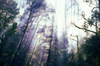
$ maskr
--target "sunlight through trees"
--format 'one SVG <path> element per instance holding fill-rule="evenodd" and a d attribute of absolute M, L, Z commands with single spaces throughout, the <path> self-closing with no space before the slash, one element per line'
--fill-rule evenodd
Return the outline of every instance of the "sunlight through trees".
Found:
<path fill-rule="evenodd" d="M 100 41 L 100 25 L 99 20 L 100 22 L 100 0 L 49 0 L 51 1 L 47 0 L 0 0 L 0 66 L 100 66 Z"/>

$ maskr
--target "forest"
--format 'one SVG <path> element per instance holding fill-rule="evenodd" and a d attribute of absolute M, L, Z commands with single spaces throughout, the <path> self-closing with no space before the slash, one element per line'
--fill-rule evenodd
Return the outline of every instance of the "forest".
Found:
<path fill-rule="evenodd" d="M 100 18 L 100 0 L 53 0 L 0 0 L 0 66 L 100 66 L 100 22 L 99 24 Z"/>

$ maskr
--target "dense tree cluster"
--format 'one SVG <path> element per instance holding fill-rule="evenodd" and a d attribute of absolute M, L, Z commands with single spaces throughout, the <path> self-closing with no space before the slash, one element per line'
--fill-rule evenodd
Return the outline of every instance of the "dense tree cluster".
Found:
<path fill-rule="evenodd" d="M 71 65 L 76 66 L 99 66 L 100 64 L 99 60 L 100 62 L 100 56 L 99 58 L 100 52 L 100 40 L 99 42 L 100 38 L 100 24 L 99 26 L 100 22 L 99 23 L 100 20 L 100 6 L 96 7 L 95 7 L 91 10 L 92 12 L 91 18 L 87 18 L 89 19 L 85 18 L 85 14 L 82 14 L 82 16 L 84 19 L 85 20 L 84 27 L 80 27 L 74 24 L 77 28 L 84 30 L 86 32 L 90 32 L 94 33 L 94 34 L 87 38 L 86 36 L 84 39 L 81 40 L 85 40 L 80 46 L 79 48 L 77 45 L 77 49 L 78 48 L 76 53 L 72 52 L 69 56 L 69 64 L 68 62 L 69 65 L 67 66 L 73 66 Z M 94 26 L 95 27 L 95 31 L 89 30 L 88 29 L 89 25 L 90 27 Z M 99 4 L 98 5 L 100 4 L 100 1 L 98 0 Z"/>
<path fill-rule="evenodd" d="M 27 0 L 27 3 L 25 4 L 29 5 L 26 7 L 24 12 L 20 19 L 23 23 L 24 24 L 20 27 L 21 26 L 17 26 L 17 22 L 15 22 L 16 17 L 19 13 L 19 9 L 17 7 L 17 3 L 13 0 L 0 0 L 0 66 L 100 66 L 100 1 L 98 0 L 99 5 L 98 7 L 94 7 L 91 11 L 92 11 L 92 14 L 90 18 L 85 18 L 85 14 L 83 13 L 81 14 L 84 20 L 85 20 L 84 25 L 83 27 L 80 27 L 75 24 L 73 25 L 76 27 L 85 31 L 86 32 L 92 32 L 93 34 L 89 37 L 87 37 L 81 39 L 86 41 L 81 42 L 80 46 L 78 46 L 80 41 L 77 41 L 77 48 L 72 50 L 72 52 L 68 53 L 68 44 L 67 40 L 64 35 L 62 40 L 64 41 L 62 42 L 61 42 L 58 40 L 56 31 L 54 28 L 54 17 L 51 18 L 49 14 L 50 13 L 54 14 L 55 12 L 53 8 L 47 8 L 47 6 L 44 1 L 45 0 Z M 41 28 L 40 26 L 40 22 L 41 24 L 45 22 L 40 21 L 43 20 L 47 23 L 43 26 Z M 95 27 L 95 31 L 89 30 L 88 27 Z M 31 48 L 32 40 L 34 40 L 33 44 L 35 48 Z M 46 24 L 48 23 L 50 24 L 49 26 Z M 93 1 L 91 0 L 90 0 L 91 2 Z M 88 2 L 87 0 L 85 1 Z M 19 28 L 21 29 L 16 29 Z M 63 33 L 65 34 L 67 33 Z M 77 37 L 78 39 L 78 36 Z"/>
<path fill-rule="evenodd" d="M 11 63 L 12 57 L 13 59 L 14 54 L 16 51 L 16 50 L 18 43 L 17 43 L 19 40 L 19 35 L 20 34 L 16 33 L 17 32 L 16 27 L 17 29 L 17 24 L 18 23 L 14 22 L 14 20 L 16 17 L 16 16 L 19 12 L 17 8 L 15 7 L 17 7 L 17 3 L 11 0 L 0 0 L 0 6 L 1 4 L 0 9 L 0 66 L 8 65 L 9 66 Z"/>

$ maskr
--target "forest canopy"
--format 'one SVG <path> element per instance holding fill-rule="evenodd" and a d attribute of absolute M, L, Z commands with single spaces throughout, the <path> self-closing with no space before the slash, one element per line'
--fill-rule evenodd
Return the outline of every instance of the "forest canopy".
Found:
<path fill-rule="evenodd" d="M 10 0 L 0 0 L 0 66 L 100 66 L 100 0 L 85 0 L 81 2 L 80 2 L 77 0 L 69 0 L 71 1 L 63 0 L 56 0 L 52 2 L 54 3 L 55 1 L 55 5 L 53 8 L 52 4 L 47 3 L 48 0 L 29 0 L 23 1 L 25 0 L 20 1 Z M 83 12 L 80 10 L 85 8 L 79 6 L 82 4 L 82 3 L 89 4 L 84 6 L 85 7 L 86 6 L 91 7 L 91 14 L 89 14 L 89 17 L 86 17 L 86 13 L 83 9 Z M 79 20 L 78 17 L 80 14 L 83 20 L 84 21 Z M 69 38 L 69 35 L 68 37 L 69 32 L 73 32 L 72 33 Z M 81 35 L 84 33 L 82 33 L 83 31 L 84 32 L 85 36 Z M 74 26 L 75 30 L 72 29 Z M 82 26 L 78 24 L 80 24 L 81 22 Z M 69 49 L 70 47 L 70 52 L 69 53 Z M 71 29 L 68 28 L 71 27 Z M 82 31 L 81 33 L 80 31 L 80 30 Z M 20 6 L 19 8 L 17 7 Z M 73 47 L 72 45 L 73 43 Z"/>

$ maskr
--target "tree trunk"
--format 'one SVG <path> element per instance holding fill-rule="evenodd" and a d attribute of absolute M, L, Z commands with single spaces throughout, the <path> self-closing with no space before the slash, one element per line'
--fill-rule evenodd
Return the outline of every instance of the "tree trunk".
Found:
<path fill-rule="evenodd" d="M 31 17 L 32 11 L 32 5 L 30 11 L 30 12 L 27 22 L 26 26 L 24 30 L 24 33 L 23 34 L 20 42 L 17 50 L 19 52 L 22 45 L 23 39 L 25 35 L 26 31 L 28 27 L 29 21 Z M 12 61 L 12 62 L 11 66 L 14 66 L 15 60 L 18 55 L 18 53 L 16 52 Z"/>
<path fill-rule="evenodd" d="M 52 26 L 51 35 L 50 46 L 48 53 L 50 53 L 48 55 L 47 62 L 47 66 L 51 66 L 51 59 L 50 61 L 52 51 L 51 50 L 52 39 L 53 31 L 53 20 L 52 22 Z"/>

